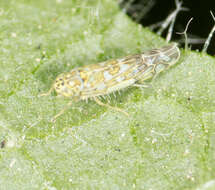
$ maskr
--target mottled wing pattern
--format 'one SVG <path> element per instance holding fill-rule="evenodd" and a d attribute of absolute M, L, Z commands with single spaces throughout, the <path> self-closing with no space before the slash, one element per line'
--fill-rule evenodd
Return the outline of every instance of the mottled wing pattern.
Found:
<path fill-rule="evenodd" d="M 103 66 L 98 69 L 88 69 L 92 71 L 91 76 L 87 84 L 90 86 L 86 86 L 82 93 L 82 97 L 87 97 L 100 95 L 104 95 L 123 88 L 130 86 L 139 80 L 141 82 L 147 79 L 152 77 L 165 69 L 175 63 L 176 63 L 180 55 L 179 49 L 175 43 L 171 45 L 165 46 L 160 49 L 154 49 L 144 53 L 125 57 L 125 58 L 100 63 L 94 66 Z"/>
<path fill-rule="evenodd" d="M 101 66 L 101 68 L 92 70 L 88 73 L 89 75 L 89 79 L 86 84 L 85 89 L 81 92 L 82 96 L 86 98 L 88 97 L 102 95 L 124 88 L 131 85 L 137 81 L 134 77 L 139 70 L 141 70 L 137 68 L 141 67 L 142 61 L 142 59 L 140 55 L 135 55 L 133 56 L 129 56 L 125 58 L 121 59 L 114 60 L 101 63 L 97 64 Z M 83 68 L 85 70 L 86 68 L 87 67 Z"/>
<path fill-rule="evenodd" d="M 172 44 L 163 47 L 159 49 L 153 49 L 142 54 L 143 63 L 146 65 L 146 68 L 143 72 L 136 76 L 136 79 L 142 81 L 143 81 L 154 76 L 154 75 L 159 73 L 165 69 L 166 69 L 177 62 L 180 56 L 180 51 L 176 44 Z"/>
<path fill-rule="evenodd" d="M 160 49 L 154 49 L 150 51 L 140 54 L 128 56 L 124 58 L 120 59 L 112 60 L 96 64 L 93 64 L 71 70 L 69 73 L 65 73 L 57 77 L 54 87 L 58 93 L 64 96 L 69 97 L 78 97 L 78 99 L 86 99 L 90 97 L 94 97 L 107 94 L 127 87 L 132 85 L 138 81 L 142 82 L 143 81 L 154 76 L 155 74 L 160 72 L 169 66 L 175 63 L 179 57 L 180 53 L 178 48 L 176 44 L 172 44 L 174 45 L 165 46 Z"/>

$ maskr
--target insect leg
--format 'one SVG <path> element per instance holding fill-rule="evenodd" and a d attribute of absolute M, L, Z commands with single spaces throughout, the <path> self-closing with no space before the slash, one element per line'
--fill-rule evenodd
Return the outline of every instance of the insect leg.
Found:
<path fill-rule="evenodd" d="M 135 84 L 131 86 L 143 88 L 148 88 L 149 86 L 148 85 L 140 84 Z"/>
<path fill-rule="evenodd" d="M 129 114 L 121 109 L 116 107 L 113 107 L 100 101 L 97 97 L 94 97 L 95 102 L 98 104 L 102 106 L 105 106 L 112 109 L 122 113 L 126 115 L 127 116 L 129 116 Z"/>
<path fill-rule="evenodd" d="M 54 89 L 54 85 L 52 85 L 52 86 L 47 93 L 43 93 L 39 94 L 39 97 L 43 96 L 47 96 L 51 94 L 51 93 Z"/>
<path fill-rule="evenodd" d="M 51 119 L 52 120 L 50 121 L 54 123 L 58 117 L 62 115 L 72 104 L 72 101 L 68 103 L 60 112 Z"/>

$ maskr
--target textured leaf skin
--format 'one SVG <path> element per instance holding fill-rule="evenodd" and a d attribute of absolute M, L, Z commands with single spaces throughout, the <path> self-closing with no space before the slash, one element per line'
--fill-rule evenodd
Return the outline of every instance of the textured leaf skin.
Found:
<path fill-rule="evenodd" d="M 177 64 L 159 75 L 153 80 L 146 83 L 150 87 L 142 89 L 132 87 L 103 101 L 129 112 L 130 118 L 106 108 L 98 106 L 92 102 L 78 102 L 53 124 L 49 120 L 67 104 L 68 99 L 56 97 L 54 93 L 48 97 L 37 97 L 40 93 L 47 91 L 56 77 L 60 73 L 69 71 L 73 68 L 141 52 L 149 49 L 162 47 L 165 43 L 163 39 L 134 23 L 118 8 L 116 1 L 106 0 L 101 1 L 39 0 L 35 1 L 20 0 L 2 1 L 0 15 L 0 41 L 1 45 L 0 66 L 0 140 L 1 144 L 0 155 L 0 184 L 1 190 L 33 189 L 124 189 L 154 189 L 158 190 L 215 189 L 215 167 L 214 163 L 215 155 L 215 118 L 215 62 L 214 58 L 201 53 L 186 51 L 182 51 L 181 58 Z"/>

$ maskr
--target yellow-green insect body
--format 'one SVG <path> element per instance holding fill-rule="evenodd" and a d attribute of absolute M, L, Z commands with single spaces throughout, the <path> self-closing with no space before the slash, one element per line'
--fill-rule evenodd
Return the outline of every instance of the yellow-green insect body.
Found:
<path fill-rule="evenodd" d="M 43 95 L 49 95 L 53 88 L 59 94 L 66 97 L 72 98 L 76 100 L 85 100 L 89 98 L 93 99 L 101 105 L 108 106 L 102 102 L 96 97 L 101 96 L 117 91 L 144 81 L 152 77 L 165 69 L 170 66 L 176 63 L 180 56 L 180 51 L 176 44 L 165 46 L 159 49 L 154 49 L 144 53 L 133 55 L 128 56 L 120 59 L 112 60 L 95 64 L 88 65 L 81 67 L 73 69 L 70 72 L 61 74 L 56 79 L 52 87 L 48 93 Z M 119 110 L 120 112 L 119 108 L 115 108 Z"/>
<path fill-rule="evenodd" d="M 174 43 L 173 45 L 164 47 L 160 49 L 155 49 L 145 53 L 141 54 L 133 55 L 120 59 L 112 60 L 96 64 L 93 64 L 82 67 L 76 68 L 67 73 L 64 73 L 58 76 L 54 84 L 54 87 L 57 93 L 67 97 L 76 97 L 82 100 L 97 96 L 108 94 L 115 91 L 131 86 L 135 83 L 139 81 L 143 81 L 151 77 L 165 69 L 166 67 L 170 66 L 175 63 L 178 59 L 180 54 L 178 47 Z"/>

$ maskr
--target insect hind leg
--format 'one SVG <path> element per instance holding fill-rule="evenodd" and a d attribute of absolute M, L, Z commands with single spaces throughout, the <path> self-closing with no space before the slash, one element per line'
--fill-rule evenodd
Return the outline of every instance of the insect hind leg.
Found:
<path fill-rule="evenodd" d="M 142 83 L 138 84 L 137 84 L 136 83 L 132 86 L 142 88 L 147 88 L 151 86 L 143 84 Z"/>

